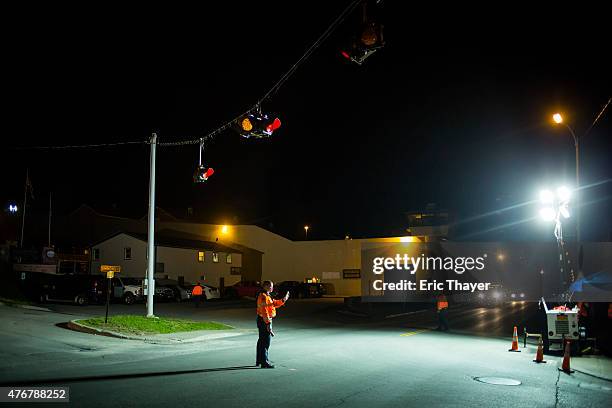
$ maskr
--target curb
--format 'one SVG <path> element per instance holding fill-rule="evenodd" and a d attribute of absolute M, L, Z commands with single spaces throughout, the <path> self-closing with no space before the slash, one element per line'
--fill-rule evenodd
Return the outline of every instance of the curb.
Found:
<path fill-rule="evenodd" d="M 20 308 L 30 310 L 43 311 L 48 312 L 52 312 L 52 310 L 44 307 L 41 307 L 23 304 L 12 303 L 0 302 L 0 306 L 4 306 L 11 307 Z"/>
<path fill-rule="evenodd" d="M 573 371 L 580 372 L 580 373 L 605 381 L 612 382 L 612 377 L 606 377 L 600 374 L 598 374 L 594 372 L 587 369 L 581 368 L 577 368 L 575 364 L 574 363 L 571 367 Z M 556 364 L 560 367 L 560 363 Z"/>
<path fill-rule="evenodd" d="M 187 339 L 166 338 L 154 337 L 160 335 L 153 335 L 149 337 L 144 336 L 128 335 L 108 330 L 100 329 L 91 327 L 78 322 L 78 320 L 72 320 L 67 323 L 67 327 L 72 330 L 84 333 L 117 338 L 125 340 L 134 340 L 157 344 L 185 344 L 219 339 L 227 337 L 233 337 L 250 333 L 246 330 L 235 329 L 231 332 L 218 330 L 205 335 Z"/>

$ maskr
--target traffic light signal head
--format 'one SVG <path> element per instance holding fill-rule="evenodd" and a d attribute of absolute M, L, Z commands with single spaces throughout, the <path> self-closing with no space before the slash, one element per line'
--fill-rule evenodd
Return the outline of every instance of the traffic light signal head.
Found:
<path fill-rule="evenodd" d="M 266 114 L 255 112 L 257 113 L 249 113 L 237 120 L 237 129 L 241 136 L 248 138 L 252 137 L 261 138 L 268 137 L 272 135 L 274 131 L 281 127 L 281 122 L 279 118 L 270 116 Z"/>
<path fill-rule="evenodd" d="M 197 183 L 202 183 L 206 181 L 214 173 L 214 169 L 209 167 L 207 167 L 204 165 L 198 165 L 194 173 L 194 182 Z"/>

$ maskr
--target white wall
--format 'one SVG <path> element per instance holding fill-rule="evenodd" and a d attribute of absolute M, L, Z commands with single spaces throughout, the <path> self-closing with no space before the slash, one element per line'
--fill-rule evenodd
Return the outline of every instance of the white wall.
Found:
<path fill-rule="evenodd" d="M 212 286 L 219 286 L 220 278 L 224 277 L 225 287 L 240 281 L 240 275 L 230 275 L 231 267 L 242 267 L 242 256 L 238 253 L 232 253 L 232 264 L 226 263 L 226 253 L 218 252 L 219 262 L 213 263 L 213 253 L 205 250 L 205 257 L 202 263 L 198 261 L 198 254 L 199 250 L 167 247 L 157 247 L 157 263 L 164 263 L 164 272 L 155 274 L 155 278 L 162 278 L 168 274 L 168 278 L 178 280 L 178 276 L 183 276 L 186 282 L 195 282 L 199 280 Z M 100 260 L 91 262 L 92 273 L 100 273 L 100 265 L 104 264 L 121 266 L 121 273 L 117 276 L 144 278 L 146 274 L 147 262 L 147 243 L 138 239 L 122 233 L 93 247 L 100 250 Z M 132 254 L 131 260 L 124 260 L 124 247 L 130 247 Z M 202 275 L 205 279 L 201 280 Z"/>
<path fill-rule="evenodd" d="M 120 234 L 93 247 L 92 250 L 99 247 L 100 253 L 100 261 L 91 261 L 91 269 L 92 273 L 100 273 L 100 265 L 104 264 L 109 265 L 117 265 L 121 266 L 121 272 L 117 276 L 145 278 L 146 274 L 147 262 L 147 243 L 125 234 Z M 132 254 L 131 260 L 124 260 L 124 247 L 130 247 Z"/>
<path fill-rule="evenodd" d="M 200 281 L 216 287 L 219 286 L 220 278 L 223 277 L 226 287 L 240 281 L 240 275 L 230 275 L 231 267 L 241 267 L 241 254 L 233 253 L 231 257 L 232 264 L 226 263 L 226 253 L 218 253 L 219 259 L 218 263 L 213 263 L 213 253 L 210 251 L 205 251 L 205 255 L 204 262 L 198 262 L 198 250 L 167 247 L 157 247 L 157 262 L 164 263 L 164 270 L 163 274 L 157 274 L 156 277 L 162 277 L 159 275 L 168 275 L 168 279 L 178 279 L 179 276 L 183 276 L 186 282 L 193 282 Z M 203 281 L 200 276 L 204 276 Z"/>

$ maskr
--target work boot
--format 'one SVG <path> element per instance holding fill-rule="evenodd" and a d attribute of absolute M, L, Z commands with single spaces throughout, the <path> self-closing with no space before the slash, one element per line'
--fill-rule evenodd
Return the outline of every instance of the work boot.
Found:
<path fill-rule="evenodd" d="M 275 366 L 271 364 L 267 363 L 262 363 L 261 366 L 261 368 L 267 368 L 271 369 L 275 368 Z"/>

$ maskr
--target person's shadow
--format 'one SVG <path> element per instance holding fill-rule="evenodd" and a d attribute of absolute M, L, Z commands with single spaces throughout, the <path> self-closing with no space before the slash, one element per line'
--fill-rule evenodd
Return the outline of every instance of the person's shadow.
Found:
<path fill-rule="evenodd" d="M 132 378 L 139 378 L 161 376 L 181 375 L 188 374 L 242 370 L 259 369 L 259 367 L 254 365 L 248 366 L 237 366 L 213 368 L 207 368 L 187 370 L 152 372 L 118 374 L 94 376 L 73 377 L 20 381 L 12 381 L 9 383 L 0 382 L 0 386 L 24 386 L 40 384 L 48 384 L 84 382 L 106 380 L 116 380 Z"/>

